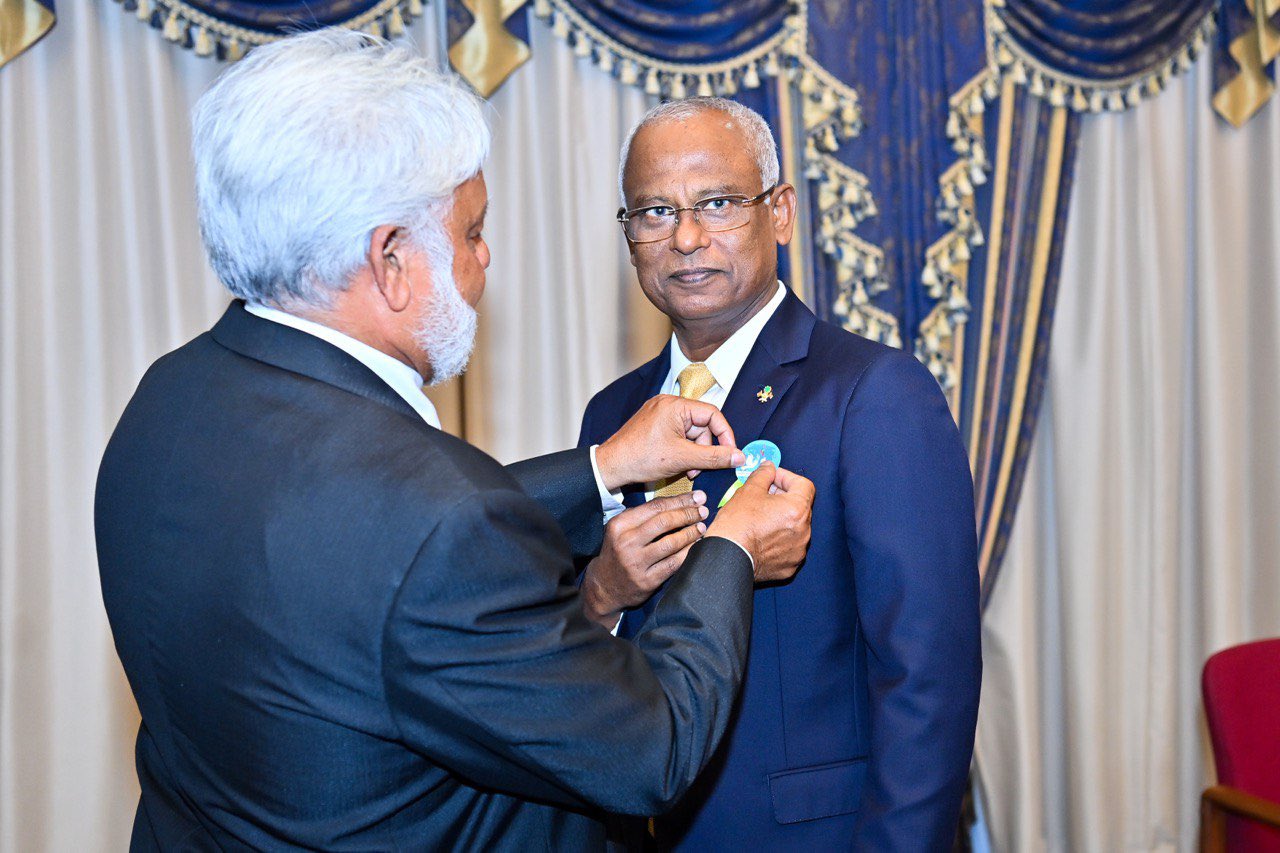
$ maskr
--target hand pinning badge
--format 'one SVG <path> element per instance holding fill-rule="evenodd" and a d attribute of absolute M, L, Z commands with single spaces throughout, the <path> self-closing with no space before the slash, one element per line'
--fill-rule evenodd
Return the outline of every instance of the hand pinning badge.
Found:
<path fill-rule="evenodd" d="M 755 440 L 742 449 L 746 461 L 735 469 L 736 480 L 726 492 L 718 504 L 717 508 L 723 507 L 761 464 L 767 461 L 776 467 L 780 467 L 781 455 L 779 448 L 772 442 L 765 440 Z"/>

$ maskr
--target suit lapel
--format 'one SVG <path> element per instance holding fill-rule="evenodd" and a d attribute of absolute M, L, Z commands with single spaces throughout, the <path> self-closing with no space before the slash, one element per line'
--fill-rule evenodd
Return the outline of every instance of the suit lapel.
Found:
<path fill-rule="evenodd" d="M 211 331 L 213 338 L 221 345 L 244 356 L 329 384 L 395 409 L 421 423 L 425 423 L 413 408 L 373 371 L 341 349 L 306 332 L 249 314 L 242 300 L 234 300 Z"/>
<path fill-rule="evenodd" d="M 808 352 L 809 343 L 816 320 L 811 311 L 789 290 L 783 301 L 760 333 L 722 408 L 740 446 L 760 438 L 769 439 L 767 428 L 769 421 L 798 377 Z M 695 487 L 706 492 L 712 521 L 718 503 L 735 479 L 733 470 L 706 471 L 696 479 Z M 787 464 L 786 447 L 779 446 L 783 453 L 783 465 Z"/>
<path fill-rule="evenodd" d="M 760 333 L 722 408 L 740 446 L 760 438 L 768 438 L 767 429 L 769 421 L 798 376 L 807 355 L 816 317 L 789 289 L 783 301 Z M 714 520 L 720 499 L 736 479 L 732 469 L 702 472 L 694 482 L 694 488 L 706 492 L 709 512 L 708 525 Z M 641 608 L 625 613 L 618 635 L 628 639 L 634 636 L 654 609 L 666 586 L 657 591 Z M 667 357 L 656 359 L 646 367 L 661 363 L 655 386 L 652 381 L 637 383 L 637 389 L 648 389 L 650 393 L 627 410 L 634 412 L 647 399 L 660 391 L 662 382 L 670 368 L 669 347 L 664 350 Z M 771 390 L 763 401 L 758 396 L 766 387 Z M 639 500 L 628 505 L 633 506 L 643 502 L 644 494 L 639 493 Z M 787 458 L 785 446 L 781 446 L 784 466 Z"/>

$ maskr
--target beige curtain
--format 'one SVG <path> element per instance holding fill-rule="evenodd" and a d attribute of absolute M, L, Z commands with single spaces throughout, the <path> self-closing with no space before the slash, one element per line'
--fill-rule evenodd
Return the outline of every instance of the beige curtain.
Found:
<path fill-rule="evenodd" d="M 655 354 L 669 331 L 666 321 L 639 293 L 617 223 L 616 158 L 626 132 L 647 108 L 646 96 L 579 59 L 539 20 L 530 20 L 532 58 L 493 95 L 495 145 L 485 170 L 491 198 L 487 236 L 494 253 L 483 303 L 477 354 L 465 378 L 468 439 L 505 462 L 564 448 L 576 441 L 581 415 L 590 396 L 621 373 Z"/>
<path fill-rule="evenodd" d="M 1160 96 L 1122 114 L 1085 117 L 1051 351 L 1046 402 L 1009 554 L 984 623 L 985 673 L 977 750 L 994 848 L 1009 851 L 1191 850 L 1195 848 L 1198 792 L 1213 778 L 1199 691 L 1199 671 L 1208 654 L 1231 644 L 1280 633 L 1280 135 L 1280 110 L 1266 108 L 1239 131 L 1219 120 L 1210 108 L 1210 65 L 1206 61 Z"/>
<path fill-rule="evenodd" d="M 98 584 L 91 523 L 93 481 L 105 439 L 147 363 L 207 325 L 225 300 L 205 267 L 195 229 L 185 113 L 215 71 L 211 64 L 175 50 L 111 3 L 66 3 L 59 10 L 59 24 L 49 37 L 0 73 L 0 848 L 6 851 L 123 849 L 137 795 L 130 748 L 138 717 L 107 630 Z"/>
<path fill-rule="evenodd" d="M 196 231 L 189 149 L 188 111 L 220 67 L 166 42 L 114 3 L 61 3 L 58 26 L 48 39 L 0 72 L 0 851 L 120 850 L 126 846 L 138 790 L 131 756 L 137 713 L 115 655 L 100 598 L 92 534 L 92 490 L 101 449 L 134 387 L 150 361 L 210 326 L 229 299 L 207 269 Z M 497 134 L 488 175 L 493 200 L 488 235 L 495 254 L 482 314 L 477 370 L 464 384 L 436 392 L 446 423 L 505 460 L 566 446 L 576 439 L 577 419 L 590 394 L 657 346 L 665 329 L 636 304 L 616 225 L 615 164 L 620 136 L 644 108 L 643 96 L 619 89 L 604 74 L 579 62 L 538 23 L 533 27 L 534 57 L 493 100 Z M 438 46 L 433 6 L 411 30 L 415 42 L 434 56 Z"/>

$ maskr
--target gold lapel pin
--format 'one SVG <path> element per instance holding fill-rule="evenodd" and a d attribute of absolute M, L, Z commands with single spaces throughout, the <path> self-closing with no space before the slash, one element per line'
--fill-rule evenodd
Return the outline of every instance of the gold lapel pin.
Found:
<path fill-rule="evenodd" d="M 765 385 L 756 394 L 757 398 L 760 403 L 765 403 L 772 399 L 773 395 L 773 390 L 771 385 Z"/>

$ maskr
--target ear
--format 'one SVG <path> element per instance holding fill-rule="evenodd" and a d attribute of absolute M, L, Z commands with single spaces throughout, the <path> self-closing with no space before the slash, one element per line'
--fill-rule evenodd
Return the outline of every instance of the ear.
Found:
<path fill-rule="evenodd" d="M 797 197 L 794 187 L 787 183 L 783 183 L 775 190 L 771 208 L 773 228 L 778 245 L 783 246 L 788 245 L 793 236 L 797 203 Z"/>
<path fill-rule="evenodd" d="M 636 265 L 636 249 L 637 245 L 626 236 L 625 224 L 619 223 L 622 229 L 625 242 L 626 240 L 630 262 L 634 268 Z"/>
<path fill-rule="evenodd" d="M 412 300 L 412 287 L 407 274 L 408 268 L 407 243 L 403 230 L 397 226 L 383 225 L 374 229 L 371 236 L 368 257 L 369 266 L 382 299 L 390 310 L 397 313 L 406 309 Z"/>

